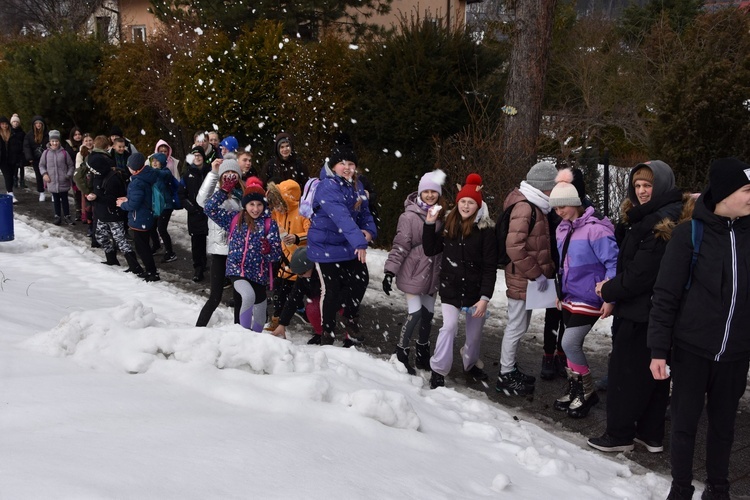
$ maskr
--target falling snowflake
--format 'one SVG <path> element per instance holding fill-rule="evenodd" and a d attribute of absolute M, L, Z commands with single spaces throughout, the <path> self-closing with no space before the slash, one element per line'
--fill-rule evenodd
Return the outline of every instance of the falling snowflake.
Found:
<path fill-rule="evenodd" d="M 394 154 L 397 158 L 401 158 L 402 156 L 401 152 L 397 150 L 394 153 Z"/>
<path fill-rule="evenodd" d="M 398 187 L 398 183 L 394 181 L 392 187 L 393 190 L 396 190 Z"/>
<path fill-rule="evenodd" d="M 145 136 L 146 135 L 146 131 L 143 129 L 142 128 L 140 132 L 141 134 L 141 135 Z"/>
<path fill-rule="evenodd" d="M 199 36 L 203 35 L 203 31 L 200 27 L 196 27 L 194 30 L 196 34 L 200 35 Z"/>

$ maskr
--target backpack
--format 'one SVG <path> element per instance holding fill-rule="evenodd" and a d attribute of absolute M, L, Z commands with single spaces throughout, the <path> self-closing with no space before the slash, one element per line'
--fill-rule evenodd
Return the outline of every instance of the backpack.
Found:
<path fill-rule="evenodd" d="M 165 198 L 164 194 L 162 190 L 159 186 L 159 182 L 157 180 L 152 186 L 152 211 L 156 217 L 161 215 L 163 211 L 166 207 L 167 202 Z"/>
<path fill-rule="evenodd" d="M 299 205 L 299 214 L 309 219 L 313 213 L 313 204 L 315 192 L 317 187 L 320 182 L 320 178 L 311 178 L 305 183 Z"/>
<path fill-rule="evenodd" d="M 498 268 L 502 268 L 510 263 L 511 260 L 507 253 L 506 244 L 509 228 L 510 219 L 513 208 L 519 203 L 528 203 L 531 208 L 531 219 L 529 223 L 529 227 L 528 232 L 531 233 L 536 223 L 536 206 L 528 200 L 522 200 L 508 207 L 500 216 L 496 225 L 496 233 L 498 248 Z"/>
<path fill-rule="evenodd" d="M 690 266 L 690 272 L 688 281 L 685 286 L 685 290 L 690 290 L 694 268 L 697 261 L 700 250 L 703 234 L 703 221 L 692 219 L 691 224 L 691 237 L 693 249 Z"/>

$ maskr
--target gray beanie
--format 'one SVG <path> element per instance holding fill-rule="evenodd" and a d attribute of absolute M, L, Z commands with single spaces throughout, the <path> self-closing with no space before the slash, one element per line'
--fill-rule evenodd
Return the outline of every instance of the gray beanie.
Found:
<path fill-rule="evenodd" d="M 57 130 L 51 130 L 49 133 L 49 140 L 56 140 L 60 141 L 61 137 L 61 135 L 59 131 Z"/>
<path fill-rule="evenodd" d="M 236 172 L 239 178 L 243 177 L 238 162 L 234 159 L 224 159 L 221 164 L 219 168 L 219 178 L 221 179 L 222 175 L 227 172 L 231 171 Z"/>
<path fill-rule="evenodd" d="M 525 181 L 528 184 L 541 191 L 547 191 L 553 189 L 555 186 L 555 179 L 558 172 L 556 167 L 551 162 L 542 161 L 533 166 L 528 172 Z"/>

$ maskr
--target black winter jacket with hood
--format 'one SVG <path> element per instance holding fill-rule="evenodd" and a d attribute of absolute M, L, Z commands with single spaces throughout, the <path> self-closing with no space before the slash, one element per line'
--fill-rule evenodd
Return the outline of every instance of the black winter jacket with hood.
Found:
<path fill-rule="evenodd" d="M 693 248 L 691 222 L 685 222 L 676 227 L 666 250 L 654 289 L 653 306 L 649 320 L 648 343 L 653 359 L 667 359 L 673 344 L 702 357 L 717 361 L 733 361 L 747 359 L 750 353 L 750 257 L 747 250 L 750 246 L 750 215 L 733 220 L 713 213 L 715 204 L 710 200 L 710 189 L 697 200 L 692 217 L 703 222 L 703 234 L 699 255 L 693 270 L 690 289 L 684 289 L 689 279 Z"/>
<path fill-rule="evenodd" d="M 637 165 L 630 171 L 628 185 L 628 196 L 623 206 L 623 219 L 622 226 L 624 236 L 618 240 L 619 251 L 617 263 L 617 275 L 602 286 L 602 298 L 607 302 L 615 302 L 614 316 L 632 321 L 644 323 L 648 321 L 651 304 L 651 296 L 664 252 L 674 226 L 679 219 L 682 209 L 682 194 L 675 186 L 675 179 L 672 169 L 664 162 L 657 160 Z M 654 173 L 652 199 L 641 206 L 636 196 L 632 181 L 634 173 L 645 165 Z"/>
<path fill-rule="evenodd" d="M 288 133 L 278 133 L 275 139 L 275 157 L 267 162 L 261 171 L 259 177 L 264 183 L 273 182 L 277 184 L 289 179 L 294 180 L 303 188 L 309 177 L 309 172 L 307 168 L 298 158 L 295 150 L 293 138 Z M 284 160 L 279 153 L 279 146 L 282 141 L 289 141 L 291 148 L 291 155 Z"/>

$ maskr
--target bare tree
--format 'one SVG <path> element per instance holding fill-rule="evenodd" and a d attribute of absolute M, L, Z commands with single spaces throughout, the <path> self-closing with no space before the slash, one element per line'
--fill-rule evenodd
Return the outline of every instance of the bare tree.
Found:
<path fill-rule="evenodd" d="M 68 30 L 79 31 L 95 11 L 102 6 L 105 0 L 3 0 L 0 4 L 0 26 L 6 29 L 8 34 L 17 34 L 25 31 L 47 33 L 55 33 Z"/>
<path fill-rule="evenodd" d="M 538 0 L 532 1 L 516 0 L 507 4 L 515 15 L 511 35 L 512 46 L 510 60 L 508 79 L 505 95 L 506 106 L 504 110 L 503 133 L 501 141 L 504 166 L 524 171 L 536 163 L 537 141 L 538 141 L 546 74 L 552 31 L 554 12 L 557 0 Z"/>

